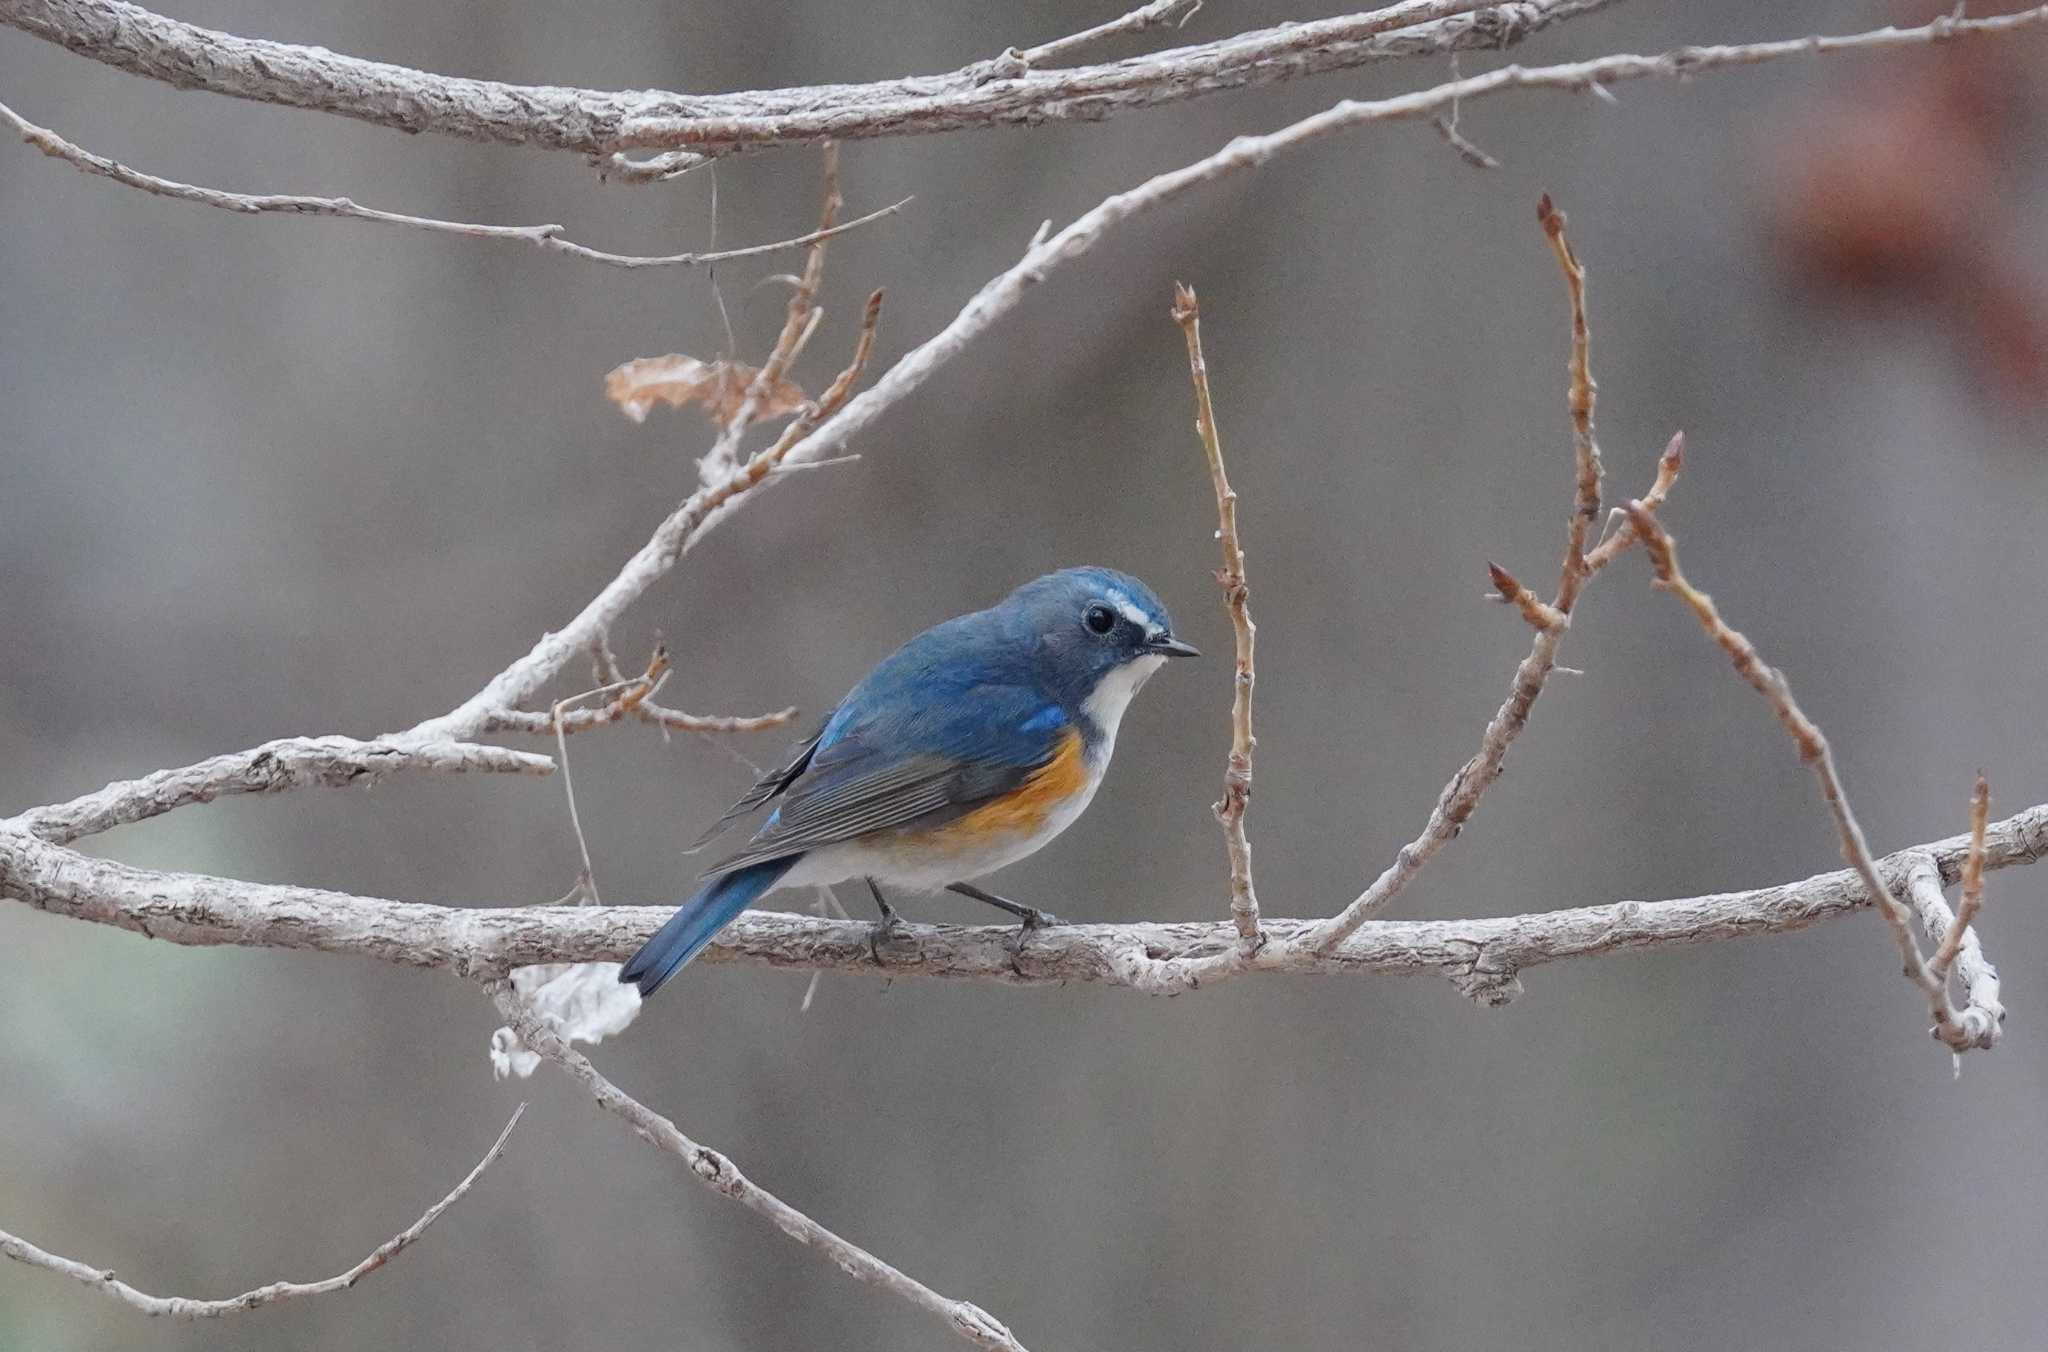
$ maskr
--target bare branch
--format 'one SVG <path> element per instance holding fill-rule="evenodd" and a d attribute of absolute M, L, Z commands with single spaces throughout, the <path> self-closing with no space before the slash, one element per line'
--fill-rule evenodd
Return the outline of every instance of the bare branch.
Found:
<path fill-rule="evenodd" d="M 1068 120 L 1099 120 L 1136 109 L 1351 68 L 1396 57 L 1506 47 L 1553 23 L 1604 6 L 1613 0 L 1532 0 L 1513 4 L 1405 3 L 1366 13 L 1266 29 L 1124 61 L 990 79 L 986 62 L 953 73 L 850 85 L 698 95 L 661 91 L 607 91 L 456 78 L 338 54 L 321 48 L 250 39 L 186 24 L 116 0 L 0 0 L 1 22 L 138 76 L 240 98 L 320 111 L 408 131 L 606 156 L 629 149 L 680 149 L 686 153 L 657 167 L 612 161 L 626 179 L 669 176 L 713 156 L 767 147 Z M 1433 11 L 1450 16 L 1418 24 L 1416 17 Z"/>
<path fill-rule="evenodd" d="M 366 741 L 338 736 L 283 738 L 251 749 L 110 784 L 90 794 L 0 820 L 0 832 L 18 829 L 61 844 L 227 795 L 274 793 L 305 786 L 368 787 L 394 773 L 413 771 L 445 773 L 486 772 L 547 775 L 556 768 L 547 755 L 442 739 Z"/>
<path fill-rule="evenodd" d="M 985 284 L 944 328 L 895 363 L 882 377 L 788 452 L 785 464 L 813 463 L 842 455 L 853 439 L 994 325 L 1054 268 L 1087 254 L 1109 231 L 1187 193 L 1344 130 L 1381 121 L 1427 117 L 1466 98 L 1523 86 L 1581 90 L 1602 82 L 1690 73 L 1801 54 L 1931 42 L 1965 32 L 2003 32 L 2048 18 L 2048 5 L 2021 14 L 1976 20 L 1942 20 L 1918 30 L 1884 30 L 1847 39 L 1816 39 L 1732 48 L 1683 49 L 1656 57 L 1623 57 L 1542 68 L 1511 67 L 1391 99 L 1344 103 L 1267 135 L 1236 138 L 1218 152 L 1106 199 L 1061 230 L 1034 242 L 1017 263 Z M 547 635 L 463 705 L 412 730 L 411 735 L 442 738 L 474 736 L 492 711 L 517 707 L 532 699 L 558 673 L 757 487 L 728 483 L 696 492 L 670 515 L 606 587 L 561 629 Z M 22 0 L 0 0 L 1 19 Z"/>
<path fill-rule="evenodd" d="M 165 1316 L 188 1320 L 218 1317 L 302 1297 L 326 1294 L 351 1288 L 419 1239 L 447 1209 L 463 1198 L 480 1177 L 500 1156 L 528 1106 L 521 1102 L 489 1150 L 459 1184 L 409 1226 L 341 1275 L 308 1283 L 279 1281 L 227 1299 L 209 1300 L 149 1295 L 117 1279 L 112 1270 L 103 1270 L 49 1252 L 5 1231 L 0 1231 L 0 1254 L 25 1264 L 58 1273 L 101 1291 L 104 1295 L 152 1317 Z"/>
<path fill-rule="evenodd" d="M 1455 114 L 1449 118 L 1439 115 L 1431 120 L 1432 126 L 1460 158 L 1476 169 L 1491 170 L 1501 168 L 1501 162 L 1464 137 L 1457 128 Z"/>
<path fill-rule="evenodd" d="M 1674 539 L 1641 502 L 1630 502 L 1627 512 L 1651 559 L 1658 586 L 1671 592 L 1690 609 L 1708 635 L 1729 657 L 1738 675 L 1765 699 L 1796 746 L 1801 760 L 1813 770 L 1837 829 L 1842 852 L 1885 918 L 1901 956 L 1904 973 L 1926 996 L 1934 1026 L 1933 1035 L 1958 1053 L 1978 1044 L 1949 1005 L 1944 982 L 1930 971 L 1911 932 L 1911 910 L 1895 897 L 1870 854 L 1866 838 L 1846 798 L 1825 736 L 1798 706 L 1782 673 L 1764 663 L 1749 639 L 1726 624 L 1710 596 L 1694 587 L 1685 577 L 1677 561 Z"/>
<path fill-rule="evenodd" d="M 707 486 L 730 474 L 737 461 L 740 443 L 762 408 L 765 397 L 782 383 L 787 370 L 811 339 L 823 317 L 815 302 L 823 280 L 826 249 L 822 242 L 809 248 L 804 268 L 787 304 L 784 324 L 766 360 L 761 365 L 710 451 L 700 463 L 700 478 Z M 823 184 L 819 235 L 830 230 L 843 203 L 839 174 L 838 144 L 829 141 L 822 147 L 821 170 Z"/>
<path fill-rule="evenodd" d="M 1996 971 L 1985 958 L 1975 929 L 1962 930 L 1954 970 L 1962 985 L 1965 1002 L 1956 1016 L 1971 1047 L 1990 1051 L 2000 1039 L 2006 1014 L 2000 1000 L 2000 983 Z M 1927 855 L 1916 856 L 1905 872 L 1904 883 L 1916 915 L 1930 942 L 1937 942 L 1956 929 L 1956 917 L 1950 913 L 1942 893 L 1943 875 L 1937 861 Z M 1962 868 L 1967 883 L 1968 862 Z"/>
<path fill-rule="evenodd" d="M 561 731 L 571 734 L 613 724 L 629 717 L 674 731 L 704 734 L 752 733 L 786 726 L 794 721 L 800 712 L 794 706 L 754 716 L 697 715 L 655 703 L 651 696 L 629 701 L 631 690 L 596 709 L 563 711 Z M 486 732 L 517 732 L 552 737 L 555 729 L 552 712 L 518 710 L 493 713 L 486 721 Z"/>
<path fill-rule="evenodd" d="M 1569 525 L 1567 545 L 1555 607 L 1568 617 L 1584 584 L 1592 574 L 1586 558 L 1586 539 L 1599 518 L 1600 486 L 1604 471 L 1594 429 L 1596 386 L 1590 371 L 1589 336 L 1585 305 L 1585 273 L 1565 234 L 1566 220 L 1546 192 L 1539 201 L 1537 216 L 1566 280 L 1571 324 L 1571 354 L 1569 362 L 1568 406 L 1573 426 L 1577 497 Z"/>
<path fill-rule="evenodd" d="M 1972 847 L 1965 864 L 1959 901 L 1952 924 L 1939 936 L 1937 949 L 1929 964 L 1931 973 L 1937 980 L 1946 981 L 1982 904 L 1983 874 L 1983 841 L 1988 822 L 1990 798 L 1988 780 L 1980 770 L 1976 778 L 1970 804 L 1970 816 Z"/>
<path fill-rule="evenodd" d="M 489 732 L 515 731 L 550 736 L 575 733 L 616 723 L 630 717 L 671 730 L 698 733 L 750 733 L 784 726 L 793 721 L 799 711 L 793 707 L 757 716 L 696 716 L 656 704 L 652 701 L 671 673 L 671 660 L 665 645 L 658 642 L 642 675 L 629 679 L 615 674 L 606 679 L 602 690 L 588 693 L 584 698 L 617 691 L 607 703 L 594 709 L 568 709 L 559 703 L 548 711 L 506 710 L 490 714 L 483 730 Z M 608 649 L 601 649 L 605 660 L 609 661 Z"/>
<path fill-rule="evenodd" d="M 1541 599 L 1499 565 L 1489 562 L 1488 567 L 1490 577 L 1502 602 L 1515 607 L 1531 627 L 1540 633 L 1560 630 L 1569 625 L 1568 617 L 1556 607 Z"/>
<path fill-rule="evenodd" d="M 1683 467 L 1685 439 L 1681 430 L 1673 434 L 1659 460 L 1658 471 L 1651 489 L 1640 501 L 1653 514 L 1663 506 Z M 1610 519 L 1618 519 L 1621 524 L 1587 555 L 1588 572 L 1596 574 L 1637 540 L 1636 531 L 1624 508 L 1615 508 Z"/>
<path fill-rule="evenodd" d="M 626 255 L 594 249 L 563 238 L 563 225 L 503 226 L 427 218 L 362 206 L 345 197 L 323 197 L 289 194 L 243 194 L 184 183 L 144 173 L 82 148 L 48 129 L 28 121 L 4 104 L 0 104 L 0 121 L 12 126 L 25 142 L 83 172 L 156 195 L 242 214 L 278 214 L 335 218 L 405 226 L 438 233 L 529 244 L 562 255 L 627 269 L 711 264 L 810 245 L 891 215 L 914 199 L 908 198 L 833 228 L 792 239 L 734 249 L 659 256 Z"/>
<path fill-rule="evenodd" d="M 1196 429 L 1204 450 L 1217 503 L 1222 567 L 1214 574 L 1222 589 L 1235 640 L 1234 692 L 1231 718 L 1232 738 L 1224 779 L 1224 797 L 1212 808 L 1225 834 L 1230 875 L 1232 919 L 1247 954 L 1265 943 L 1251 869 L 1250 847 L 1244 821 L 1252 788 L 1255 739 L 1252 728 L 1256 627 L 1248 611 L 1248 589 L 1236 515 L 1237 497 L 1227 479 L 1200 336 L 1200 308 L 1194 289 L 1177 282 L 1172 316 L 1184 333 L 1196 403 Z"/>
<path fill-rule="evenodd" d="M 798 720 L 796 707 L 749 715 L 724 715 L 720 713 L 689 713 L 644 699 L 629 702 L 623 695 L 599 709 L 566 709 L 561 716 L 561 732 L 578 733 L 632 718 L 674 731 L 693 731 L 697 733 L 741 733 L 787 727 Z M 504 709 L 485 720 L 485 731 L 520 731 L 551 738 L 555 733 L 555 715 L 534 709 Z"/>
<path fill-rule="evenodd" d="M 1312 936 L 1325 921 L 1261 918 L 1269 943 L 1248 960 L 1231 922 L 1063 925 L 1039 931 L 1020 954 L 1014 927 L 905 925 L 885 967 L 875 965 L 872 925 L 760 910 L 743 913 L 698 960 L 809 970 L 1047 986 L 1086 981 L 1151 994 L 1176 994 L 1244 974 L 1441 974 L 1472 998 L 1498 1005 L 1519 993 L 1518 971 L 1553 961 L 1799 929 L 1870 905 L 1859 875 L 1845 870 L 1759 889 L 1663 901 L 1625 901 L 1524 915 L 1439 921 L 1373 921 L 1331 950 L 1318 950 Z M 496 976 L 530 964 L 624 961 L 664 922 L 671 906 L 530 906 L 466 909 L 135 868 L 14 833 L 0 832 L 0 895 L 54 915 L 106 924 L 179 945 L 264 947 L 346 954 L 466 976 Z M 2048 802 L 1989 825 L 1983 854 L 1986 871 L 2034 863 L 2048 854 Z M 1971 837 L 1961 835 L 1909 848 L 1877 862 L 1881 875 L 1900 883 L 1916 858 L 1931 858 L 1945 885 L 1960 879 Z M 1511 910 L 1512 900 L 1475 899 L 1461 910 Z M 1966 977 L 1976 951 L 1973 930 L 1957 963 Z"/>
<path fill-rule="evenodd" d="M 670 1120 L 621 1090 L 528 1009 L 507 987 L 494 989 L 495 1001 L 526 1047 L 559 1066 L 591 1093 L 599 1106 L 621 1118 L 643 1139 L 680 1159 L 703 1185 L 760 1215 L 793 1240 L 815 1250 L 853 1278 L 880 1287 L 945 1320 L 956 1333 L 979 1346 L 1026 1352 L 1004 1325 L 974 1304 L 945 1296 L 827 1228 L 753 1182 L 725 1155 L 688 1137 Z"/>

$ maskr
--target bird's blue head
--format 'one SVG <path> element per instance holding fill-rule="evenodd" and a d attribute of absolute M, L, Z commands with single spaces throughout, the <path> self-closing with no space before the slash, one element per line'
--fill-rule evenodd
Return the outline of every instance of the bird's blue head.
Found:
<path fill-rule="evenodd" d="M 1169 657 L 1197 655 L 1197 650 L 1174 636 L 1170 614 L 1151 588 L 1133 576 L 1107 568 L 1090 566 L 1062 570 L 1023 584 L 994 608 L 1006 631 L 1028 651 L 1040 684 L 1070 708 L 1084 713 L 1100 732 L 1112 735 L 1131 696 Z"/>

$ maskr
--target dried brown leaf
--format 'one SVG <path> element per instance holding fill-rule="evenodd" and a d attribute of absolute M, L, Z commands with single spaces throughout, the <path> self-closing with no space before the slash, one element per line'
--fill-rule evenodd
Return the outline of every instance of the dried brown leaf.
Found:
<path fill-rule="evenodd" d="M 661 402 L 677 408 L 700 404 L 709 419 L 722 424 L 736 414 L 759 370 L 741 362 L 723 359 L 708 363 L 678 353 L 658 357 L 635 359 L 613 369 L 606 375 L 605 393 L 633 422 L 643 422 L 653 407 Z M 754 417 L 761 419 L 784 417 L 799 411 L 807 402 L 804 391 L 792 381 L 779 377 L 763 392 Z"/>

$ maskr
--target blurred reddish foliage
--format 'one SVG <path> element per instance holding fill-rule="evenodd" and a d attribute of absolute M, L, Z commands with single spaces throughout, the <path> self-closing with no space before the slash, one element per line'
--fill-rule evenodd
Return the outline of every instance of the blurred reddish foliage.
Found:
<path fill-rule="evenodd" d="M 2008 403 L 2048 403 L 2048 298 L 2037 270 L 2042 253 L 2018 242 L 2040 239 L 2044 223 L 2023 218 L 2019 175 L 2044 149 L 2040 123 L 2048 95 L 2048 65 L 2040 38 L 2028 35 L 2009 42 L 1961 41 L 1858 65 L 1846 82 L 1777 125 L 1768 155 L 1767 212 L 1774 245 L 1792 277 L 1840 302 L 1905 305 L 1923 321 L 1949 330 L 1960 355 L 1991 391 Z M 1899 23 L 1922 23 L 1934 12 L 1924 4 L 1896 5 Z"/>

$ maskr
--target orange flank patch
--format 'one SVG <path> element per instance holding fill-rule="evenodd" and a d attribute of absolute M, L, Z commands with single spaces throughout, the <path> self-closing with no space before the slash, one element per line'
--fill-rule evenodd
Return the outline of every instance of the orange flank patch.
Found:
<path fill-rule="evenodd" d="M 937 834 L 945 838 L 972 840 L 988 837 L 1028 836 L 1042 827 L 1053 810 L 1084 790 L 1088 780 L 1081 734 L 1069 728 L 1052 758 L 1014 791 L 986 803 L 944 827 Z"/>

